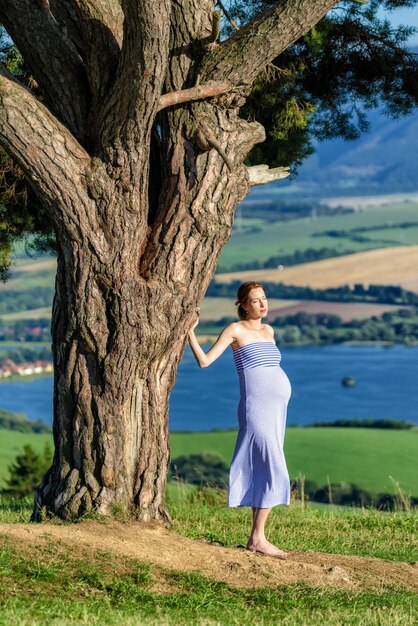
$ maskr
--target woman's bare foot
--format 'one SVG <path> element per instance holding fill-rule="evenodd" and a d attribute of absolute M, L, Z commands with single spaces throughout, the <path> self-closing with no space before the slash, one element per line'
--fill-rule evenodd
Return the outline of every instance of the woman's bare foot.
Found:
<path fill-rule="evenodd" d="M 247 545 L 247 549 L 253 552 L 258 552 L 267 555 L 277 557 L 277 558 L 286 559 L 288 555 L 285 551 L 281 550 L 265 539 L 262 539 L 257 541 L 253 539 L 249 539 Z"/>

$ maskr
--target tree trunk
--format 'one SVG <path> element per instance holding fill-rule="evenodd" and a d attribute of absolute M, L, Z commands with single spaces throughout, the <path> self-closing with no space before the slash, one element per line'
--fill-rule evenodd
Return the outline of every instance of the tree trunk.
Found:
<path fill-rule="evenodd" d="M 168 324 L 171 296 L 161 287 L 150 288 L 140 279 L 120 282 L 120 266 L 107 267 L 107 280 L 111 272 L 114 276 L 110 288 L 103 281 L 103 276 L 85 250 L 76 250 L 68 267 L 63 253 L 59 254 L 52 324 L 54 368 L 54 431 L 55 452 L 53 463 L 37 492 L 33 519 L 40 519 L 44 511 L 68 520 L 92 510 L 108 515 L 122 510 L 145 520 L 154 519 L 169 521 L 169 515 L 164 504 L 165 482 L 170 453 L 167 416 L 169 395 L 175 380 L 176 367 L 181 357 L 184 342 L 179 334 L 175 338 Z"/>
<path fill-rule="evenodd" d="M 32 520 L 40 520 L 46 512 L 70 520 L 92 510 L 108 515 L 122 510 L 141 519 L 171 521 L 164 502 L 166 476 L 170 453 L 168 434 L 168 401 L 189 328 L 216 268 L 220 252 L 230 236 L 235 208 L 248 192 L 250 181 L 244 159 L 255 144 L 266 139 L 262 125 L 239 118 L 239 110 L 260 70 L 321 18 L 336 0 L 284 0 L 273 5 L 220 45 L 216 38 L 215 0 L 160 0 L 158 4 L 120 0 L 95 0 L 36 3 L 31 0 L 7 1 L 0 5 L 0 17 L 23 52 L 43 97 L 38 98 L 0 63 L 0 143 L 23 170 L 51 218 L 60 250 L 52 315 L 54 374 L 54 460 L 37 493 Z"/>
<path fill-rule="evenodd" d="M 235 207 L 249 189 L 243 166 L 231 173 L 216 151 L 201 153 L 188 137 L 195 130 L 189 114 L 181 113 L 170 140 L 174 153 L 167 166 L 166 184 L 160 193 L 157 213 L 149 229 L 146 245 L 137 233 L 143 231 L 134 217 L 125 221 L 117 236 L 107 225 L 102 234 L 95 232 L 95 241 L 112 240 L 105 263 L 103 249 L 98 253 L 87 235 L 76 245 L 61 235 L 52 318 L 52 339 L 54 363 L 54 430 L 55 453 L 52 465 L 37 492 L 32 520 L 40 520 L 48 513 L 70 520 L 92 510 L 109 515 L 121 510 L 142 520 L 154 519 L 169 523 L 170 517 L 165 505 L 165 485 L 170 456 L 168 429 L 168 402 L 187 338 L 187 329 L 215 271 L 219 255 L 231 233 Z M 245 129 L 225 117 L 221 121 L 226 130 L 221 142 L 232 158 L 240 160 L 243 144 L 261 137 L 259 126 L 241 121 Z M 127 211 L 134 201 L 126 202 L 126 193 L 104 207 L 98 199 L 96 204 L 97 214 L 108 218 Z M 148 187 L 143 181 L 141 192 L 136 186 L 134 198 L 144 198 Z M 200 107 L 199 116 L 203 120 L 209 113 Z M 102 174 L 102 189 L 106 184 Z M 193 184 L 188 183 L 192 172 Z"/>

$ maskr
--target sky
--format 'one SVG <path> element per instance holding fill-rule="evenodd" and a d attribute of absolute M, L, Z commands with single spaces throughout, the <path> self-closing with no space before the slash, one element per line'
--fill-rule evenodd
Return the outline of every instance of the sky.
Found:
<path fill-rule="evenodd" d="M 397 26 L 401 24 L 405 25 L 414 26 L 418 29 L 418 5 L 417 7 L 406 9 L 399 9 L 390 12 L 386 12 L 385 15 L 390 19 L 394 26 Z M 414 46 L 418 46 L 418 31 L 410 40 L 410 44 Z M 232 0 L 222 0 L 227 8 L 230 4 Z M 383 11 L 382 16 L 383 18 Z"/>
<path fill-rule="evenodd" d="M 394 11 L 390 13 L 386 13 L 387 16 L 395 27 L 401 24 L 411 26 L 415 26 L 418 30 L 418 7 L 407 9 L 399 9 Z M 410 40 L 411 45 L 418 45 L 418 32 Z"/>

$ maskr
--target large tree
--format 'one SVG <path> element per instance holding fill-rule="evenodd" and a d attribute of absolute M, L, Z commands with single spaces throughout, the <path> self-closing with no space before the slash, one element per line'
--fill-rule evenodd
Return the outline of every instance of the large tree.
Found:
<path fill-rule="evenodd" d="M 15 165 L 5 170 L 12 181 L 21 181 L 18 172 L 25 174 L 21 194 L 33 196 L 40 223 L 49 224 L 57 250 L 56 290 L 52 313 L 54 373 L 54 460 L 37 492 L 33 519 L 40 519 L 43 511 L 69 519 L 93 509 L 108 515 L 121 507 L 143 520 L 170 520 L 163 498 L 170 453 L 168 437 L 168 400 L 195 312 L 214 273 L 219 255 L 231 233 L 234 211 L 252 185 L 283 176 L 283 169 L 267 172 L 268 167 L 246 167 L 246 158 L 256 145 L 265 140 L 265 129 L 250 114 L 240 118 L 240 110 L 260 83 L 260 73 L 272 71 L 271 62 L 303 38 L 304 68 L 308 66 L 319 39 L 302 37 L 336 4 L 336 0 L 285 0 L 253 3 L 253 11 L 237 31 L 219 42 L 219 14 L 211 0 L 1 0 L 0 19 L 23 58 L 25 73 L 2 64 L 0 71 L 0 143 Z M 279 69 L 273 97 L 276 103 L 293 101 L 283 119 L 301 112 L 298 98 L 292 100 L 294 83 Z M 301 54 L 292 52 L 286 62 L 294 69 Z M 310 87 L 305 93 L 315 94 L 315 80 Z M 297 139 L 298 150 L 307 142 Z"/>

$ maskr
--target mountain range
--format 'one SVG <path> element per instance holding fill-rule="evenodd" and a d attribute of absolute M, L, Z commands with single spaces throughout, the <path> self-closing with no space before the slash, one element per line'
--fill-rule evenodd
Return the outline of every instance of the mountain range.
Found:
<path fill-rule="evenodd" d="M 418 113 L 395 119 L 387 117 L 376 111 L 372 111 L 368 116 L 370 123 L 370 130 L 354 141 L 346 141 L 339 139 L 315 144 L 316 152 L 301 165 L 296 176 L 269 184 L 265 191 L 276 189 L 281 195 L 293 198 L 297 196 L 312 197 L 359 195 L 375 195 L 418 191 Z M 253 191 L 262 189 L 256 187 Z"/>

